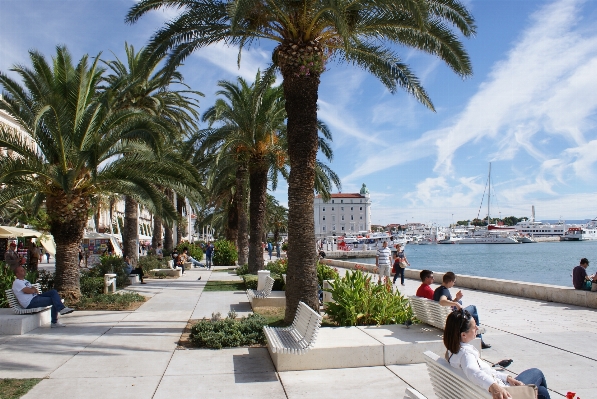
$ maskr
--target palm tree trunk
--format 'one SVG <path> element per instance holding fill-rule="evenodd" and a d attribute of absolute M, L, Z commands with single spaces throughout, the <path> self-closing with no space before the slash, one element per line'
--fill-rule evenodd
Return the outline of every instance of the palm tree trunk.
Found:
<path fill-rule="evenodd" d="M 163 250 L 167 252 L 167 253 L 171 253 L 173 250 L 173 230 L 171 226 L 165 224 L 164 229 L 164 245 Z M 170 202 L 173 203 L 174 199 L 174 195 L 172 191 L 173 190 L 167 189 L 166 188 L 165 193 Z"/>
<path fill-rule="evenodd" d="M 154 215 L 153 222 L 152 246 L 154 250 L 158 248 L 158 245 L 162 245 L 163 244 L 162 235 L 162 219 L 160 216 Z"/>
<path fill-rule="evenodd" d="M 264 266 L 262 239 L 264 232 L 267 186 L 267 165 L 263 159 L 252 159 L 249 165 L 250 202 L 249 206 L 250 216 L 250 229 L 249 246 L 248 269 L 250 273 L 256 274 L 258 270 L 262 270 Z"/>
<path fill-rule="evenodd" d="M 78 301 L 81 295 L 80 290 L 78 249 L 82 241 L 90 207 L 90 199 L 80 193 L 75 192 L 68 195 L 64 194 L 53 196 L 47 196 L 46 201 L 50 230 L 56 244 L 56 262 L 55 287 L 65 301 Z"/>
<path fill-rule="evenodd" d="M 100 217 L 101 211 L 101 201 L 97 201 L 99 202 L 95 210 L 94 215 L 95 232 L 100 233 L 99 228 Z"/>
<path fill-rule="evenodd" d="M 229 202 L 228 206 L 227 219 L 227 223 L 225 235 L 227 240 L 237 244 L 238 236 L 238 208 L 234 199 Z"/>
<path fill-rule="evenodd" d="M 183 196 L 177 194 L 176 199 L 176 207 L 178 215 L 178 219 L 176 231 L 177 243 L 178 245 L 182 240 L 183 232 L 184 228 L 184 224 L 183 220 L 184 220 L 183 212 L 186 208 L 185 199 Z"/>
<path fill-rule="evenodd" d="M 238 237 L 237 241 L 238 253 L 238 264 L 241 266 L 248 263 L 248 250 L 249 246 L 248 239 L 247 194 L 247 181 L 248 173 L 246 165 L 239 165 L 236 174 L 236 185 L 235 202 L 237 207 L 238 219 Z"/>
<path fill-rule="evenodd" d="M 129 256 L 132 266 L 136 267 L 138 256 L 138 249 L 137 245 L 138 241 L 138 203 L 132 196 L 125 196 L 125 211 L 124 226 L 122 234 L 123 244 L 123 256 Z"/>
<path fill-rule="evenodd" d="M 313 205 L 316 156 L 318 148 L 317 111 L 318 87 L 320 82 L 318 73 L 307 76 L 296 76 L 292 68 L 282 68 L 283 78 L 283 86 L 286 102 L 285 106 L 288 118 L 287 126 L 288 146 L 290 165 L 290 174 L 288 182 L 288 199 L 289 203 L 288 226 L 288 269 L 287 273 L 285 322 L 290 324 L 293 320 L 300 300 L 315 310 L 319 310 L 314 225 L 314 210 Z"/>

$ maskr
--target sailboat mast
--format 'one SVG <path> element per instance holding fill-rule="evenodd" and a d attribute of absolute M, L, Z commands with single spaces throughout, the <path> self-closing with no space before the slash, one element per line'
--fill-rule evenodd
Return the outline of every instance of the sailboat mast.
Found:
<path fill-rule="evenodd" d="M 491 163 L 489 163 L 488 185 L 488 212 L 487 221 L 489 227 L 490 221 L 490 211 L 491 191 Z"/>

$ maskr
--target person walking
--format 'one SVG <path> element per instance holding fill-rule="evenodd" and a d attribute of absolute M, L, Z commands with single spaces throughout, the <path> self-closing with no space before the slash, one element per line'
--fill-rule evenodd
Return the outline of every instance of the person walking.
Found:
<path fill-rule="evenodd" d="M 45 250 L 45 254 L 47 263 L 49 263 L 50 258 L 51 254 L 47 251 L 49 250 Z"/>
<path fill-rule="evenodd" d="M 404 250 L 399 243 L 396 246 L 396 253 L 394 259 L 394 265 L 393 269 L 395 274 L 393 280 L 393 284 L 395 284 L 399 274 L 401 278 L 401 285 L 405 287 L 405 279 L 404 272 L 406 267 L 411 265 L 410 264 L 404 254 Z"/>
<path fill-rule="evenodd" d="M 214 252 L 214 248 L 213 244 L 210 243 L 212 242 L 208 242 L 206 248 L 205 252 L 206 256 L 206 265 L 208 270 L 210 270 L 212 265 L 213 254 Z"/>
<path fill-rule="evenodd" d="M 378 270 L 379 279 L 378 284 L 381 284 L 384 277 L 388 280 L 390 276 L 391 255 L 391 251 L 388 247 L 388 242 L 384 241 L 381 248 L 377 250 L 376 259 L 376 266 Z"/>
<path fill-rule="evenodd" d="M 281 257 L 281 246 L 279 241 L 277 244 L 276 242 L 276 255 L 278 259 Z"/>
<path fill-rule="evenodd" d="M 267 245 L 267 249 L 269 256 L 269 260 L 273 259 L 272 258 L 273 247 L 271 242 L 268 242 Z"/>
<path fill-rule="evenodd" d="M 19 256 L 17 251 L 16 250 L 16 245 L 13 241 L 9 244 L 9 248 L 5 255 L 4 254 L 4 259 L 6 263 L 13 272 L 14 272 L 19 265 L 20 263 L 20 256 Z"/>

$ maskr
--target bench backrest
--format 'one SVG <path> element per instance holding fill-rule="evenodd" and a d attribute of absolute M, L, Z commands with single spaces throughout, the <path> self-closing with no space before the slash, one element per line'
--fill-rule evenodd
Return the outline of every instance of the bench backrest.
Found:
<path fill-rule="evenodd" d="M 300 300 L 291 328 L 296 329 L 298 333 L 302 336 L 304 341 L 309 342 L 311 347 L 313 345 L 322 321 L 322 316 L 316 312 L 303 302 Z"/>
<path fill-rule="evenodd" d="M 421 393 L 410 387 L 407 387 L 405 391 L 405 395 L 403 399 L 427 399 L 426 397 L 421 394 Z"/>
<path fill-rule="evenodd" d="M 451 306 L 443 306 L 439 304 L 439 302 L 425 298 L 414 296 L 410 296 L 409 301 L 415 317 L 425 323 L 433 326 L 442 330 L 445 328 L 446 319 L 452 311 Z"/>
<path fill-rule="evenodd" d="M 271 293 L 275 281 L 272 277 L 268 276 L 266 276 L 266 279 L 264 287 L 262 291 L 262 293 L 263 297 L 267 298 Z"/>
<path fill-rule="evenodd" d="M 13 288 L 6 290 L 5 289 L 6 296 L 9 303 L 10 308 L 17 309 L 22 310 L 20 309 L 24 309 L 18 301 L 12 289 Z M 40 283 L 36 283 L 31 286 L 37 288 L 38 292 L 40 293 L 42 292 Z"/>
<path fill-rule="evenodd" d="M 464 398 L 471 399 L 491 399 L 492 397 L 488 392 L 475 385 L 467 379 L 462 370 L 457 369 L 451 366 L 445 359 L 430 351 L 425 351 L 424 355 L 433 388 L 438 398 L 447 399 L 460 399 Z"/>
<path fill-rule="evenodd" d="M 174 268 L 174 260 L 169 260 L 167 263 L 169 268 L 172 269 Z"/>

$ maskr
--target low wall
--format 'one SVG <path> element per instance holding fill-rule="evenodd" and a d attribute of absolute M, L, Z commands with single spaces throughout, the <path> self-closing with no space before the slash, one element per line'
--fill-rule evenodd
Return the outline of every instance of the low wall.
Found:
<path fill-rule="evenodd" d="M 375 250 L 357 250 L 345 251 L 341 250 L 335 251 L 326 251 L 324 248 L 323 252 L 326 254 L 326 258 L 338 259 L 357 258 L 374 258 L 378 252 Z"/>
<path fill-rule="evenodd" d="M 593 292 L 576 290 L 572 287 L 565 287 L 553 285 L 508 280 L 457 274 L 457 286 L 459 287 L 472 289 L 533 299 L 579 306 L 593 308 L 597 308 L 597 292 Z M 328 259 L 324 259 L 319 261 L 331 266 L 349 269 L 354 269 L 358 268 L 362 270 L 374 273 L 376 269 L 375 265 Z M 420 269 L 414 269 L 409 267 L 405 271 L 405 277 L 411 279 L 420 280 Z M 435 282 L 441 282 L 444 273 L 434 271 Z"/>

